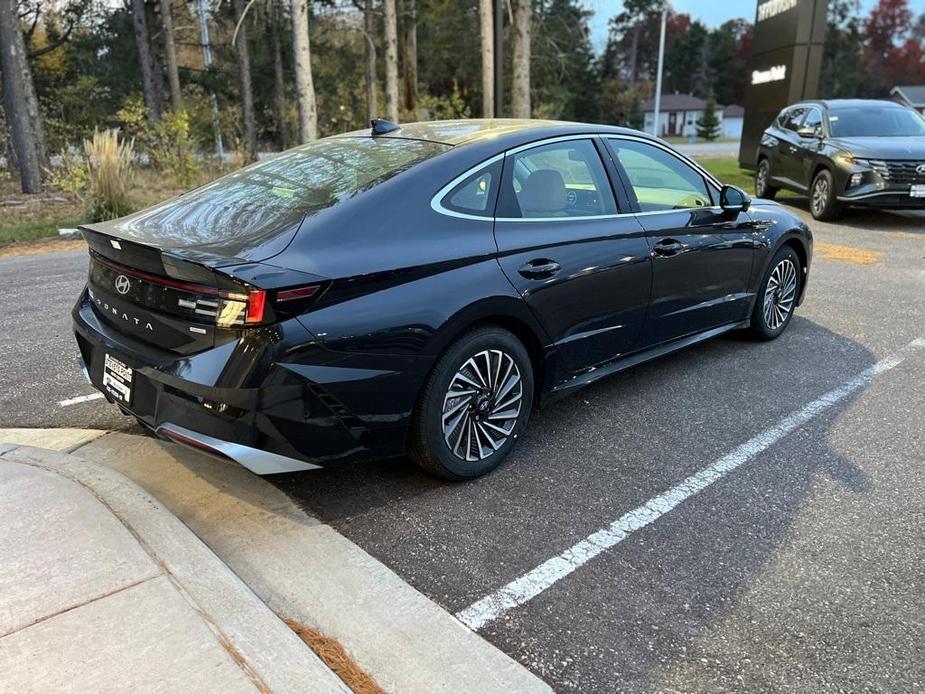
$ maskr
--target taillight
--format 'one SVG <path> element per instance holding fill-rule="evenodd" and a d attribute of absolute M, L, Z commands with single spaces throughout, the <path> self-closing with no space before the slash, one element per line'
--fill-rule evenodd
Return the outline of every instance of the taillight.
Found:
<path fill-rule="evenodd" d="M 266 292 L 262 289 L 248 292 L 247 305 L 245 324 L 251 324 L 259 323 L 263 322 L 266 303 Z"/>

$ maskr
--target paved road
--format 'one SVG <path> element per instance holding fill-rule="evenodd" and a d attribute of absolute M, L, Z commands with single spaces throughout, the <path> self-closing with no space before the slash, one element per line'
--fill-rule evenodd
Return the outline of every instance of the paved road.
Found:
<path fill-rule="evenodd" d="M 519 449 L 502 469 L 480 481 L 451 485 L 430 479 L 403 460 L 275 478 L 279 487 L 447 609 L 458 613 L 523 577 L 539 592 L 483 626 L 479 632 L 563 691 L 913 691 L 925 687 L 925 540 L 921 531 L 925 520 L 925 348 L 908 346 L 925 335 L 925 218 L 854 212 L 839 225 L 813 224 L 818 247 L 807 300 L 782 339 L 762 344 L 734 334 L 601 382 L 537 415 Z M 74 372 L 66 311 L 82 283 L 85 260 L 78 253 L 0 260 L 0 281 L 8 290 L 1 310 L 0 425 L 127 426 L 129 422 L 102 401 L 59 407 L 58 401 L 93 392 Z M 552 562 L 537 576 L 535 568 L 564 553 L 572 563 Z M 612 528 L 589 544 L 585 539 L 602 528 Z M 693 474 L 696 485 L 677 486 Z M 632 531 L 616 538 L 612 527 Z"/>
<path fill-rule="evenodd" d="M 674 145 L 677 150 L 691 157 L 737 157 L 739 153 L 740 141 L 724 142 L 702 142 L 690 144 L 686 143 L 682 143 Z"/>

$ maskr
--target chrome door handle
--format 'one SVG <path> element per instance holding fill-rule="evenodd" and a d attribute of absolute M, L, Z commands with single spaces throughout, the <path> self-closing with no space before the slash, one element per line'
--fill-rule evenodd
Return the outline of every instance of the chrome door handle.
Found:
<path fill-rule="evenodd" d="M 522 266 L 518 271 L 519 274 L 530 279 L 542 279 L 553 275 L 559 271 L 562 267 L 557 262 L 547 259 L 534 259 Z"/>
<path fill-rule="evenodd" d="M 658 255 L 665 256 L 670 256 L 682 251 L 685 247 L 683 244 L 673 239 L 665 239 L 654 245 L 653 252 Z"/>

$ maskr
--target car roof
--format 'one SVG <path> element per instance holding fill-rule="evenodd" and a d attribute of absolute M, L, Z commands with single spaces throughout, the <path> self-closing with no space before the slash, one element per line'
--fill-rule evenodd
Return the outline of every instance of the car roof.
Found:
<path fill-rule="evenodd" d="M 459 119 L 455 120 L 426 121 L 402 124 L 398 130 L 376 137 L 389 138 L 423 140 L 455 146 L 496 141 L 501 149 L 515 145 L 522 141 L 575 134 L 611 133 L 616 134 L 629 134 L 652 138 L 644 133 L 623 127 L 561 121 L 533 119 Z M 370 128 L 341 134 L 333 137 L 371 137 Z"/>
<path fill-rule="evenodd" d="M 808 105 L 817 105 L 825 108 L 844 107 L 855 107 L 874 106 L 883 107 L 887 106 L 901 108 L 905 108 L 903 105 L 891 100 L 883 99 L 827 99 L 825 100 L 806 100 L 793 104 L 793 106 Z"/>

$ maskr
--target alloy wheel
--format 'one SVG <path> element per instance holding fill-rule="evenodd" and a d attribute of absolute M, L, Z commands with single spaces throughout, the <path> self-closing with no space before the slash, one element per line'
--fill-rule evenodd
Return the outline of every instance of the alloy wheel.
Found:
<path fill-rule="evenodd" d="M 770 330 L 777 330 L 787 319 L 793 309 L 797 284 L 797 269 L 790 258 L 784 258 L 775 267 L 771 273 L 765 290 L 763 311 L 765 323 Z"/>
<path fill-rule="evenodd" d="M 769 175 L 769 167 L 765 159 L 759 166 L 756 178 L 756 197 L 763 197 L 766 191 Z"/>
<path fill-rule="evenodd" d="M 521 411 L 523 394 L 523 382 L 515 360 L 503 350 L 491 349 L 481 351 L 468 359 L 457 371 L 451 381 L 444 399 L 442 414 L 442 425 L 445 443 L 457 458 L 467 461 L 483 460 L 502 447 L 512 434 Z"/>
<path fill-rule="evenodd" d="M 815 216 L 819 216 L 823 214 L 828 203 L 829 195 L 829 184 L 828 180 L 824 175 L 820 175 L 816 180 L 813 188 L 811 202 L 813 212 Z"/>

